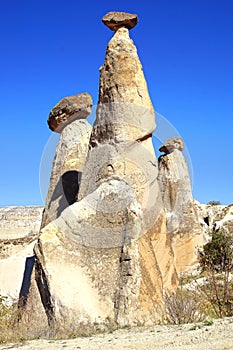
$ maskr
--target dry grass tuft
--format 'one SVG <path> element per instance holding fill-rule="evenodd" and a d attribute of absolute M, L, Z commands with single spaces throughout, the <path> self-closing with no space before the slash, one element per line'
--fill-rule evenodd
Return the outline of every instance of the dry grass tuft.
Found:
<path fill-rule="evenodd" d="M 188 290 L 182 287 L 179 287 L 176 292 L 166 292 L 164 300 L 165 304 L 165 314 L 164 319 L 166 323 L 178 325 L 178 324 L 193 323 L 200 322 L 206 319 L 206 316 L 203 305 L 203 300 L 197 292 L 195 291 Z"/>
<path fill-rule="evenodd" d="M 86 320 L 86 322 L 80 322 L 80 320 L 72 320 L 68 317 L 64 317 L 61 321 L 56 320 L 53 324 L 48 325 L 47 318 L 41 312 L 35 300 L 25 307 L 18 308 L 19 303 L 17 302 L 11 303 L 7 297 L 0 297 L 0 343 L 20 343 L 28 340 L 41 339 L 39 338 L 56 340 L 61 339 L 71 339 L 79 337 L 88 337 L 97 334 L 106 332 L 107 333 L 113 332 L 117 327 L 111 319 L 106 319 L 105 324 L 92 324 Z"/>

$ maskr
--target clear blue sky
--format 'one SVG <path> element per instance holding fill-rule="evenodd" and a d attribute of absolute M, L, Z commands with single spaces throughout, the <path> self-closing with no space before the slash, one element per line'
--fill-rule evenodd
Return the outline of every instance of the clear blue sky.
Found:
<path fill-rule="evenodd" d="M 210 200 L 220 200 L 223 204 L 233 203 L 233 0 L 143 0 L 113 0 L 89 1 L 67 0 L 0 0 L 1 59 L 0 63 L 1 134 L 0 141 L 1 162 L 0 183 L 0 206 L 42 204 L 39 182 L 39 170 L 42 153 L 51 133 L 47 126 L 47 119 L 50 109 L 63 97 L 85 91 L 89 92 L 97 103 L 99 68 L 103 62 L 107 43 L 113 33 L 101 23 L 101 18 L 106 12 L 114 10 L 138 13 L 140 23 L 131 31 L 131 35 L 138 49 L 155 109 L 170 121 L 179 132 L 187 145 L 192 162 L 194 175 L 193 190 L 195 198 L 204 203 Z"/>

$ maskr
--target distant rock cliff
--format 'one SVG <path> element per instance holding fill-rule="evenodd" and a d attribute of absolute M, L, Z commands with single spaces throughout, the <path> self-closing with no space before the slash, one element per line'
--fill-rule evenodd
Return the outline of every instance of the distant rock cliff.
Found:
<path fill-rule="evenodd" d="M 43 211 L 43 207 L 39 206 L 9 206 L 0 208 L 0 240 L 7 240 L 20 239 L 38 234 L 40 228 L 42 215 Z"/>
<path fill-rule="evenodd" d="M 43 207 L 39 206 L 11 206 L 0 208 L 0 295 L 9 296 L 14 300 L 19 298 L 20 295 L 23 290 L 23 284 L 25 268 L 25 264 L 33 266 L 34 255 L 33 250 L 40 228 L 43 210 Z"/>
<path fill-rule="evenodd" d="M 208 241 L 209 237 L 208 233 L 213 230 L 224 229 L 228 231 L 229 233 L 233 234 L 233 204 L 227 205 L 218 205 L 206 204 L 202 204 L 197 201 L 195 201 L 195 206 L 198 213 L 199 220 L 202 227 L 204 238 L 204 242 Z"/>

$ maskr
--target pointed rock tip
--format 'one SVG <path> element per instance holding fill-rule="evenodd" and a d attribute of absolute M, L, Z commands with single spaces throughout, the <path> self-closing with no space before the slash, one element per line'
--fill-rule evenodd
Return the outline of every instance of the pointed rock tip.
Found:
<path fill-rule="evenodd" d="M 168 154 L 172 152 L 176 149 L 183 151 L 184 147 L 184 142 L 181 137 L 175 136 L 177 137 L 173 137 L 164 142 L 164 143 L 159 149 L 160 152 L 165 152 L 163 153 Z"/>
<path fill-rule="evenodd" d="M 92 104 L 92 98 L 90 94 L 86 92 L 66 97 L 62 99 L 51 109 L 47 122 L 50 129 L 58 133 L 61 133 L 65 126 L 78 119 L 85 119 L 91 112 Z"/>
<path fill-rule="evenodd" d="M 110 12 L 108 13 L 102 17 L 102 22 L 109 28 L 114 31 L 116 31 L 120 28 L 124 27 L 130 30 L 131 29 L 136 26 L 136 25 L 138 22 L 138 18 L 137 14 L 132 14 L 124 12 Z"/>

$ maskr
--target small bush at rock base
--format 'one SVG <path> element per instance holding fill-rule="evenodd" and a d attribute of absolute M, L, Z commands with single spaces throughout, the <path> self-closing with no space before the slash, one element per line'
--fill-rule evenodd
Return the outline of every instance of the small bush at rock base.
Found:
<path fill-rule="evenodd" d="M 164 319 L 166 323 L 173 324 L 179 324 L 200 322 L 204 320 L 206 316 L 203 309 L 203 304 L 198 293 L 190 290 L 185 289 L 183 286 L 180 286 L 176 292 L 166 292 L 164 300 L 165 304 L 165 315 Z"/>
<path fill-rule="evenodd" d="M 223 229 L 221 230 L 210 232 L 211 240 L 203 246 L 203 249 L 199 250 L 198 255 L 200 270 L 205 282 L 201 285 L 197 283 L 198 289 L 203 295 L 212 307 L 214 314 L 218 317 L 233 316 L 233 282 L 232 278 L 233 266 L 233 236 Z"/>

